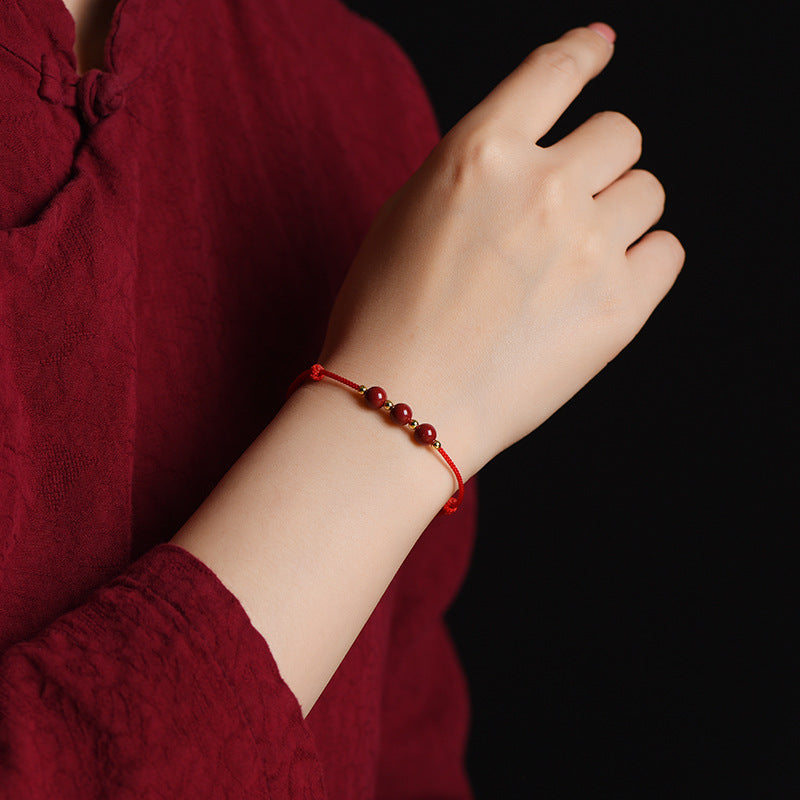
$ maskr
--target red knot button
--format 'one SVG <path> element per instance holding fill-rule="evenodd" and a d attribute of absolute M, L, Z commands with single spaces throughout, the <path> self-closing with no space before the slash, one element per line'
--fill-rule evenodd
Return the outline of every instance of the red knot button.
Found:
<path fill-rule="evenodd" d="M 86 122 L 92 125 L 97 123 L 101 119 L 110 116 L 124 105 L 125 99 L 124 89 L 122 80 L 116 74 L 94 70 L 90 70 L 78 81 L 78 102 Z"/>

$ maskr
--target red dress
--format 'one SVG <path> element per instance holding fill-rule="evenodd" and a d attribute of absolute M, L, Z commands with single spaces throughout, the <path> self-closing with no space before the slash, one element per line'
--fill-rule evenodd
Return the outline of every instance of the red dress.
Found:
<path fill-rule="evenodd" d="M 471 488 L 459 514 L 436 520 L 414 549 L 307 720 L 238 601 L 201 562 L 167 542 L 276 412 L 293 377 L 315 360 L 338 287 L 379 205 L 410 176 L 437 141 L 437 125 L 415 71 L 389 37 L 333 0 L 120 0 L 109 37 L 106 72 L 74 73 L 73 23 L 61 0 L 4 0 L 0 5 L 0 798 L 154 797 L 355 798 L 469 797 L 462 761 L 468 714 L 465 683 L 441 617 L 465 573 L 473 534 L 476 499 Z"/>

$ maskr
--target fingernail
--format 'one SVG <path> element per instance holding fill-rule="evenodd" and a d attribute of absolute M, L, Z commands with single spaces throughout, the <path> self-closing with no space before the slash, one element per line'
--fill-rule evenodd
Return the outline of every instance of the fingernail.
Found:
<path fill-rule="evenodd" d="M 597 33 L 608 41 L 609 43 L 614 44 L 616 37 L 616 31 L 605 23 L 599 22 L 595 22 L 588 25 L 587 27 Z"/>

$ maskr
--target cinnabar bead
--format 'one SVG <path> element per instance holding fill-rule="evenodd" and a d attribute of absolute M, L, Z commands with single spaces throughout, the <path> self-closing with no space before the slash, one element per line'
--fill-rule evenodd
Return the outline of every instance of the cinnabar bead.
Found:
<path fill-rule="evenodd" d="M 414 431 L 414 435 L 418 442 L 427 445 L 435 441 L 437 436 L 435 428 L 431 425 L 427 423 L 421 423 Z"/>
<path fill-rule="evenodd" d="M 382 408 L 387 399 L 387 393 L 382 387 L 374 386 L 366 390 L 364 397 L 367 404 L 376 409 Z"/>
<path fill-rule="evenodd" d="M 411 420 L 413 415 L 412 410 L 406 403 L 400 403 L 394 405 L 390 413 L 392 419 L 400 426 L 407 425 Z"/>

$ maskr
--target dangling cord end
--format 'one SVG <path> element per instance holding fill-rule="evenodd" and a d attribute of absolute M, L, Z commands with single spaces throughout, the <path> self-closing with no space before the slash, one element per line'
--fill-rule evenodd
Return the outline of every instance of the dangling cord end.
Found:
<path fill-rule="evenodd" d="M 457 480 L 458 487 L 456 495 L 450 498 L 439 512 L 440 515 L 449 515 L 455 513 L 458 509 L 464 497 L 464 484 L 462 476 L 458 468 L 448 454 L 440 447 L 436 450 L 446 462 L 453 472 Z"/>
<path fill-rule="evenodd" d="M 313 367 L 305 371 L 299 375 L 297 377 L 288 388 L 286 396 L 287 401 L 301 385 L 312 376 Z M 319 380 L 322 378 L 312 378 L 315 380 Z M 319 366 L 318 364 L 313 366 Z"/>

